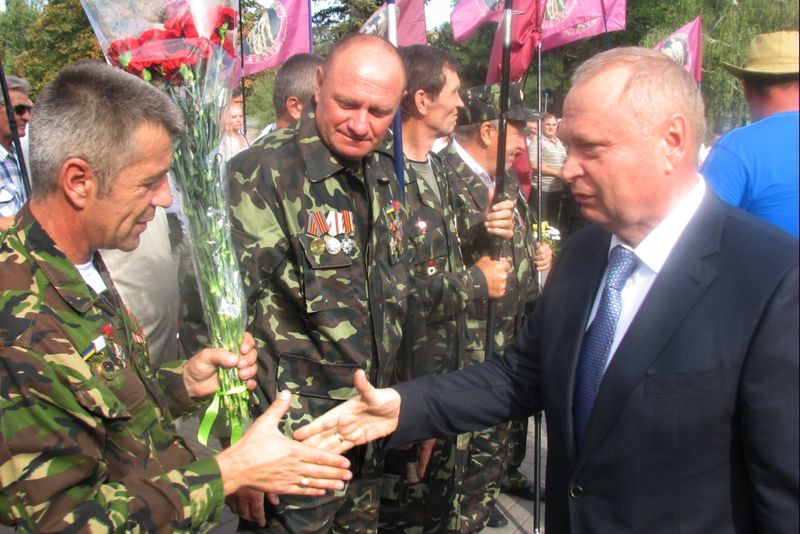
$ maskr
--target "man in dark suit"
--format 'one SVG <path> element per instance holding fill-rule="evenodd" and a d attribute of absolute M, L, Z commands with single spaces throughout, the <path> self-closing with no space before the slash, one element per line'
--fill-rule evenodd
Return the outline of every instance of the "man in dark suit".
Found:
<path fill-rule="evenodd" d="M 337 450 L 393 433 L 386 445 L 390 447 L 424 438 L 475 429 L 544 408 L 548 420 L 547 531 L 552 533 L 663 532 L 799 532 L 798 440 L 798 241 L 720 200 L 696 172 L 696 152 L 704 133 L 703 105 L 693 80 L 678 65 L 654 51 L 623 47 L 596 56 L 577 69 L 564 106 L 563 135 L 571 150 L 563 173 L 585 217 L 596 224 L 573 235 L 557 261 L 539 304 L 503 357 L 444 376 L 428 377 L 389 389 L 373 390 L 360 370 L 355 380 L 361 395 L 297 432 L 296 437 Z"/>

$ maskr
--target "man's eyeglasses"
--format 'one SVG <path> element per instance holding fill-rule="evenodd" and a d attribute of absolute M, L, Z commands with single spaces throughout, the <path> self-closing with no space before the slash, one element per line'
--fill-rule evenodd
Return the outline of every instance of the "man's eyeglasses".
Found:
<path fill-rule="evenodd" d="M 14 105 L 13 108 L 12 108 L 16 115 L 21 116 L 25 114 L 30 112 L 32 108 L 32 106 L 21 104 L 17 104 L 19 105 Z"/>

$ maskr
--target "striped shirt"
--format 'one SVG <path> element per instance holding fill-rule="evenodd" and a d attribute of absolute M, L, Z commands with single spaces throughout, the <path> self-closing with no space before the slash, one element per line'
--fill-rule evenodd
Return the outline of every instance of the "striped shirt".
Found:
<path fill-rule="evenodd" d="M 5 217 L 15 215 L 22 206 L 26 200 L 26 193 L 24 187 L 22 175 L 16 158 L 0 144 L 0 216 Z"/>
<path fill-rule="evenodd" d="M 567 158 L 566 149 L 558 138 L 552 141 L 545 137 L 542 137 L 542 165 L 561 170 Z M 542 178 L 542 190 L 546 192 L 562 191 L 563 185 L 561 179 L 556 176 L 549 176 L 543 173 Z M 528 148 L 531 165 L 535 168 L 537 157 L 537 147 L 536 142 L 530 142 Z M 535 179 L 533 185 L 533 187 L 536 187 Z"/>

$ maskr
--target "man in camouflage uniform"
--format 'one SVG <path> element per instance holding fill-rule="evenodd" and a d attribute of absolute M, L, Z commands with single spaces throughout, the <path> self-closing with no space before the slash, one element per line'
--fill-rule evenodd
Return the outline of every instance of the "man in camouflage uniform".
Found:
<path fill-rule="evenodd" d="M 400 343 L 409 294 L 414 291 L 409 279 L 407 237 L 409 225 L 393 165 L 391 142 L 384 140 L 405 86 L 404 66 L 396 50 L 388 42 L 374 36 L 356 34 L 338 42 L 317 74 L 316 111 L 289 128 L 278 129 L 232 160 L 231 205 L 234 237 L 247 298 L 248 328 L 257 340 L 259 351 L 259 390 L 262 410 L 282 388 L 293 392 L 292 406 L 284 429 L 287 434 L 355 394 L 352 379 L 354 370 L 362 367 L 376 384 L 393 384 L 396 354 Z M 284 498 L 266 510 L 266 531 L 276 532 L 376 531 L 382 466 L 381 457 L 371 445 L 350 452 L 355 477 L 346 489 L 316 499 Z M 247 494 L 231 505 L 240 513 L 264 505 L 263 496 Z M 256 529 L 251 518 L 241 529 Z"/>
<path fill-rule="evenodd" d="M 217 365 L 240 367 L 239 375 L 255 388 L 256 358 L 253 339 L 246 334 L 240 357 L 219 349 L 206 349 L 187 361 L 166 363 L 156 371 L 149 366 L 147 346 L 141 328 L 122 303 L 97 252 L 99 248 L 135 249 L 157 206 L 166 207 L 171 201 L 166 175 L 172 160 L 172 139 L 184 130 L 179 111 L 163 93 L 133 76 L 98 62 L 84 62 L 63 69 L 41 93 L 31 124 L 32 197 L 0 237 L 0 447 L 0 522 L 27 531 L 203 531 L 221 517 L 224 497 L 245 485 L 279 493 L 322 494 L 326 488 L 343 487 L 348 460 L 292 442 L 276 432 L 277 424 L 290 402 L 287 394 L 229 450 L 200 462 L 174 428 L 173 418 L 196 408 L 217 390 Z"/>
<path fill-rule="evenodd" d="M 470 265 L 489 252 L 491 244 L 482 228 L 482 214 L 490 200 L 489 193 L 493 187 L 497 161 L 499 102 L 499 86 L 470 87 L 462 92 L 465 106 L 459 113 L 455 139 L 442 151 L 441 156 L 452 171 L 453 185 L 460 203 L 456 210 L 465 264 Z M 511 173 L 507 173 L 504 181 L 506 198 L 516 199 L 514 234 L 512 240 L 503 245 L 502 256 L 511 259 L 513 276 L 509 277 L 506 295 L 497 301 L 494 344 L 500 350 L 515 336 L 527 310 L 535 301 L 539 293 L 535 271 L 548 269 L 553 254 L 547 245 L 535 243 L 532 226 L 533 220 L 521 192 L 518 179 Z M 461 450 L 464 454 L 465 472 L 462 479 L 463 493 L 460 505 L 460 532 L 474 532 L 486 526 L 501 526 L 507 521 L 494 507 L 503 473 L 508 441 L 521 434 L 523 444 L 526 431 L 525 422 L 510 422 L 473 434 L 469 443 L 462 443 Z M 505 162 L 507 172 L 518 152 L 524 149 L 524 130 L 533 113 L 522 107 L 522 95 L 518 87 L 512 86 L 510 93 L 511 103 L 508 113 Z M 485 345 L 487 300 L 470 302 L 468 316 L 466 359 L 473 363 L 483 361 L 486 353 Z"/>
<path fill-rule="evenodd" d="M 409 327 L 422 329 L 422 335 L 406 335 L 403 341 L 412 343 L 411 352 L 419 356 L 403 378 L 408 379 L 433 372 L 440 374 L 462 367 L 466 324 L 466 305 L 471 299 L 500 298 L 503 294 L 510 264 L 505 260 L 493 261 L 486 255 L 468 269 L 464 265 L 456 231 L 452 191 L 441 161 L 430 150 L 436 138 L 453 134 L 459 108 L 464 107 L 459 94 L 460 85 L 458 61 L 446 51 L 422 45 L 400 48 L 408 79 L 402 106 L 402 135 L 406 166 L 407 200 L 411 222 L 409 230 L 412 276 L 430 289 L 424 298 L 437 303 L 436 310 Z M 387 453 L 380 512 L 380 531 L 388 533 L 443 532 L 451 529 L 456 515 L 453 508 L 459 472 L 455 464 L 455 437 L 430 441 L 406 450 L 392 450 Z M 513 233 L 513 200 L 493 207 L 490 218 L 505 214 L 504 227 L 497 227 L 492 231 L 501 238 L 510 239 Z"/>

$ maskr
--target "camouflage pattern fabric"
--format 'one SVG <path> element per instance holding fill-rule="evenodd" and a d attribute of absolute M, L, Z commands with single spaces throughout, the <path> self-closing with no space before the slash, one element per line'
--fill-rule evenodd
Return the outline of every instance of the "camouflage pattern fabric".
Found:
<path fill-rule="evenodd" d="M 527 310 L 538 299 L 539 291 L 533 263 L 534 252 L 533 222 L 527 204 L 521 194 L 517 177 L 508 173 L 504 184 L 507 197 L 516 199 L 515 213 L 516 223 L 512 240 L 503 244 L 502 255 L 512 263 L 512 275 L 508 278 L 506 296 L 497 301 L 494 340 L 495 347 L 500 349 L 513 339 L 521 325 Z M 496 500 L 508 452 L 509 422 L 475 433 L 468 443 L 461 444 L 457 461 L 464 465 L 459 532 L 472 532 L 484 527 L 488 517 L 488 507 Z M 490 252 L 490 239 L 482 224 L 484 212 L 488 203 L 488 189 L 464 161 L 452 143 L 441 152 L 444 161 L 450 168 L 453 188 L 457 196 L 456 216 L 465 264 L 470 265 Z M 487 299 L 471 301 L 468 306 L 466 361 L 474 363 L 482 362 L 485 357 L 485 343 Z"/>
<path fill-rule="evenodd" d="M 96 296 L 84 282 L 75 266 L 67 259 L 32 216 L 27 204 L 18 214 L 14 223 L 2 236 L 0 252 L 0 414 L 0 521 L 24 531 L 138 531 L 161 532 L 206 530 L 221 518 L 224 489 L 215 459 L 196 461 L 191 449 L 176 432 L 170 414 L 179 415 L 197 407 L 187 396 L 182 378 L 183 362 L 168 363 L 155 372 L 150 366 L 142 329 L 124 308 L 97 253 L 94 260 L 109 289 Z"/>
<path fill-rule="evenodd" d="M 281 389 L 289 389 L 294 395 L 283 429 L 287 434 L 354 395 L 353 376 L 355 369 L 364 369 L 372 383 L 382 388 L 395 380 L 395 363 L 410 296 L 415 291 L 409 277 L 407 236 L 408 220 L 394 173 L 390 139 L 358 162 L 344 162 L 333 155 L 321 140 L 312 113 L 289 128 L 276 130 L 230 161 L 232 230 L 246 293 L 248 328 L 257 341 L 259 357 L 258 391 L 262 411 Z M 374 480 L 372 487 L 352 482 L 347 489 L 324 498 L 282 497 L 280 507 L 268 511 L 268 531 L 321 532 L 329 531 L 374 532 L 377 528 L 377 514 L 360 514 L 378 508 L 382 457 L 370 445 L 349 452 L 356 480 Z"/>
<path fill-rule="evenodd" d="M 428 312 L 424 318 L 424 337 L 407 333 L 403 343 L 411 343 L 410 353 L 421 357 L 414 361 L 413 367 L 401 378 L 409 379 L 431 373 L 440 374 L 463 367 L 467 302 L 476 298 L 485 298 L 488 292 L 484 276 L 476 266 L 466 269 L 462 258 L 453 209 L 453 194 L 442 163 L 436 155 L 431 154 L 429 164 L 437 190 L 407 162 L 406 166 L 407 200 L 410 216 L 411 274 L 426 288 L 421 297 L 429 306 L 439 303 L 435 308 L 458 311 L 453 314 L 438 315 Z M 458 472 L 455 467 L 456 438 L 437 439 L 425 477 L 421 481 L 417 478 L 416 448 L 387 451 L 384 477 L 379 530 L 386 533 L 445 532 L 458 515 L 454 506 Z M 411 327 L 420 328 L 421 322 Z"/>
<path fill-rule="evenodd" d="M 500 84 L 488 85 L 467 88 L 460 91 L 465 106 L 459 109 L 457 121 L 458 125 L 475 124 L 500 119 Z M 523 93 L 520 83 L 512 83 L 509 88 L 509 107 L 507 111 L 507 119 L 525 122 L 534 120 L 535 116 L 534 112 L 523 105 Z"/>

